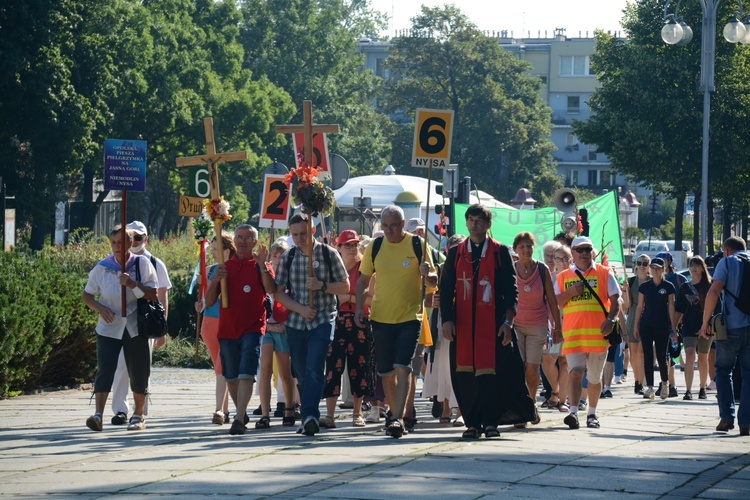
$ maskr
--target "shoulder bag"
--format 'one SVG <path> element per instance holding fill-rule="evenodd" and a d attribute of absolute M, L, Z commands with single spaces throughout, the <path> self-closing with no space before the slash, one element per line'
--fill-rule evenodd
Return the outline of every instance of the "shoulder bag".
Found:
<path fill-rule="evenodd" d="M 139 335 L 144 334 L 149 338 L 160 338 L 167 334 L 168 328 L 165 313 L 165 309 L 159 300 L 151 301 L 140 297 L 137 301 L 137 313 L 138 331 Z M 136 265 L 136 281 L 140 283 L 141 279 L 139 270 L 141 258 L 139 256 Z"/>

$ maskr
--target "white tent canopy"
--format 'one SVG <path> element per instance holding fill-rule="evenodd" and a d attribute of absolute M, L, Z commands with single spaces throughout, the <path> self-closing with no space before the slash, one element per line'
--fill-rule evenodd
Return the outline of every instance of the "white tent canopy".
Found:
<path fill-rule="evenodd" d="M 395 197 L 402 192 L 410 191 L 418 195 L 422 201 L 422 211 L 426 209 L 427 186 L 428 182 L 426 178 L 392 174 L 384 174 L 382 175 L 373 175 L 350 178 L 342 188 L 334 191 L 336 202 L 339 207 L 353 207 L 355 198 L 362 196 L 371 198 L 371 205 L 373 209 L 381 209 L 388 205 L 394 204 Z M 494 199 L 491 195 L 480 190 L 478 200 L 476 195 L 476 191 L 472 191 L 470 203 L 476 203 L 481 202 L 484 206 L 514 209 L 510 206 Z M 441 199 L 435 188 L 443 183 L 432 180 L 431 185 L 430 202 L 433 206 L 440 203 Z"/>

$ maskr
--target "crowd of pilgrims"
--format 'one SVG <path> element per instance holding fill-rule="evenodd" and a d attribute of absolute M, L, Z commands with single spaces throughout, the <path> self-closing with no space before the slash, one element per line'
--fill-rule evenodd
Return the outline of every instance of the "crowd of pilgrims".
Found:
<path fill-rule="evenodd" d="M 292 248 L 306 239 L 298 234 L 277 239 L 267 248 L 257 244 L 257 232 L 243 227 L 243 242 L 227 231 L 222 234 L 223 266 L 215 264 L 208 268 L 209 292 L 194 307 L 202 316 L 201 335 L 211 355 L 216 379 L 215 409 L 207 420 L 217 425 L 231 424 L 230 434 L 244 434 L 247 428 L 266 429 L 273 425 L 296 426 L 299 433 L 307 435 L 342 425 L 366 428 L 383 426 L 388 436 L 399 437 L 419 429 L 414 397 L 430 399 L 432 416 L 439 425 L 456 427 L 464 439 L 499 437 L 499 426 L 523 427 L 540 423 L 541 412 L 559 412 L 570 429 L 578 429 L 578 411 L 587 411 L 586 426 L 596 429 L 600 425 L 596 410 L 599 400 L 613 398 L 613 385 L 631 384 L 634 396 L 649 399 L 679 397 L 675 384 L 675 367 L 684 372 L 684 400 L 707 399 L 709 391 L 715 390 L 711 339 L 700 335 L 704 303 L 712 280 L 702 257 L 690 259 L 690 280 L 676 273 L 669 253 L 634 258 L 632 276 L 616 276 L 606 267 L 601 290 L 608 307 L 586 314 L 596 315 L 596 331 L 603 318 L 622 324 L 622 343 L 590 349 L 575 349 L 577 340 L 565 329 L 566 321 L 579 321 L 574 301 L 588 295 L 584 285 L 567 279 L 576 267 L 584 269 L 576 257 L 597 262 L 597 250 L 589 239 L 562 234 L 543 245 L 539 261 L 534 235 L 520 232 L 509 247 L 487 238 L 492 219 L 481 205 L 466 216 L 470 239 L 458 234 L 443 240 L 444 248 L 424 247 L 425 223 L 419 218 L 404 220 L 403 213 L 393 210 L 383 217 L 385 232 L 368 237 L 351 230 L 342 231 L 314 264 L 335 270 L 342 263 L 346 278 L 308 278 L 309 292 L 324 296 L 327 288 L 347 281 L 336 289 L 330 341 L 321 358 L 320 382 L 316 377 L 316 365 L 295 363 L 295 356 L 306 356 L 314 344 L 301 346 L 287 332 L 298 332 L 321 311 L 300 307 L 308 299 L 288 290 L 297 266 Z M 217 282 L 237 271 L 231 265 L 238 251 L 256 265 L 263 284 L 276 284 L 275 293 L 265 293 L 261 334 L 257 343 L 238 348 L 254 350 L 257 359 L 243 378 L 244 354 L 222 355 L 222 346 L 230 346 L 220 333 L 222 310 Z M 115 351 L 119 349 L 104 331 L 116 320 L 108 315 L 118 306 L 92 271 L 83 300 L 101 315 L 97 351 L 100 355 L 96 383 L 97 413 L 86 422 L 91 430 L 102 430 L 102 413 L 113 378 Z M 127 424 L 130 430 L 143 430 L 148 409 L 144 407 L 148 373 L 138 369 L 135 359 L 150 347 L 136 342 L 126 331 L 134 326 L 125 320 L 120 340 L 136 401 L 134 415 L 128 420 L 129 406 L 114 408 L 113 424 Z M 424 289 L 424 307 L 404 321 L 398 308 L 400 272 L 410 267 L 393 252 L 402 237 L 406 249 L 420 257 L 422 278 L 434 276 L 436 287 L 420 281 L 413 289 Z M 112 283 L 134 289 L 136 297 L 159 287 L 159 267 L 154 261 L 137 284 L 131 274 Z M 396 340 L 390 351 L 384 335 L 400 336 L 394 325 L 412 325 L 416 319 L 416 350 L 406 343 L 406 358 Z M 112 234 L 111 272 L 122 240 L 147 234 L 145 225 L 128 225 L 140 231 Z M 304 410 L 304 385 L 315 388 L 308 410 Z M 246 408 L 256 383 L 260 402 L 257 408 Z M 220 262 L 215 240 L 209 247 L 214 262 Z M 230 399 L 236 406 L 234 420 L 230 414 Z M 417 397 L 417 379 L 422 379 L 421 395 Z M 384 263 L 393 260 L 395 270 Z"/>

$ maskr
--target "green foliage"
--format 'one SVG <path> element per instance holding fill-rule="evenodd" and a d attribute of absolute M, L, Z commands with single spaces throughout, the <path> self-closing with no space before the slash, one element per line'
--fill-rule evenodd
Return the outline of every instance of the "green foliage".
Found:
<path fill-rule="evenodd" d="M 0 266 L 3 270 L 3 278 L 0 282 L 0 397 L 4 397 L 14 391 L 31 389 L 49 384 L 66 384 L 89 380 L 92 375 L 95 362 L 95 350 L 92 345 L 93 331 L 96 321 L 79 298 L 85 284 L 85 277 L 47 256 L 33 254 L 26 249 L 23 254 L 18 251 L 0 254 Z"/>
<path fill-rule="evenodd" d="M 635 240 L 640 241 L 646 238 L 646 233 L 643 229 L 639 227 L 630 226 L 625 229 L 625 238 L 629 240 L 632 238 L 637 239 Z"/>
<path fill-rule="evenodd" d="M 530 188 L 538 197 L 549 197 L 562 184 L 550 160 L 554 146 L 550 140 L 551 111 L 540 95 L 541 81 L 529 74 L 530 64 L 511 55 L 499 45 L 496 38 L 484 36 L 454 5 L 432 8 L 422 6 L 422 12 L 412 20 L 411 36 L 395 39 L 388 63 L 392 75 L 397 75 L 388 82 L 385 109 L 391 113 L 404 112 L 412 119 L 415 108 L 451 109 L 455 113 L 451 157 L 451 161 L 461 165 L 463 175 L 471 175 L 474 182 L 499 199 L 510 199 L 520 187 Z M 394 165 L 409 165 L 413 127 L 411 120 L 401 126 L 394 136 Z"/>
<path fill-rule="evenodd" d="M 187 337 L 171 338 L 161 347 L 153 351 L 153 366 L 163 366 L 193 368 L 213 368 L 210 354 L 204 343 L 200 340 L 198 354 L 198 362 L 195 361 L 195 334 L 191 337 Z"/>

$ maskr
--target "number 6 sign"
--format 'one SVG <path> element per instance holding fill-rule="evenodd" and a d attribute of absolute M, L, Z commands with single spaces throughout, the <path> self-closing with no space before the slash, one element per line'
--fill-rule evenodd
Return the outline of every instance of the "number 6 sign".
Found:
<path fill-rule="evenodd" d="M 284 181 L 285 175 L 265 174 L 264 181 L 263 195 L 261 203 L 262 208 L 260 214 L 259 227 L 265 227 L 269 228 L 273 226 L 276 229 L 284 229 L 288 227 L 288 221 L 290 206 L 289 186 Z"/>
<path fill-rule="evenodd" d="M 412 166 L 421 167 L 448 168 L 450 164 L 451 143 L 452 135 L 452 126 L 454 114 L 452 110 L 439 110 L 420 108 L 416 110 L 414 142 L 412 160 Z"/>

